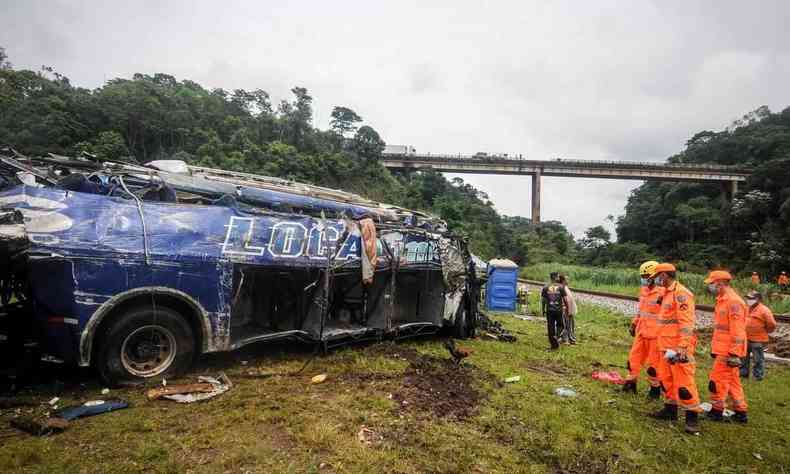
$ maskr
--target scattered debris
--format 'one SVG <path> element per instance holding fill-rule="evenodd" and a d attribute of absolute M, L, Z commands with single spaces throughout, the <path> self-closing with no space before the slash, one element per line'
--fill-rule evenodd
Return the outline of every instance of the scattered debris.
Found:
<path fill-rule="evenodd" d="M 102 395 L 106 395 L 109 394 L 110 391 L 109 388 L 106 388 L 102 389 L 101 393 Z"/>
<path fill-rule="evenodd" d="M 165 387 L 168 389 L 176 388 L 178 393 L 167 393 L 157 397 L 181 403 L 192 403 L 207 400 L 215 397 L 228 391 L 232 388 L 232 383 L 224 373 L 220 373 L 217 377 L 199 376 L 198 383 L 185 385 Z M 184 391 L 183 387 L 191 387 L 195 389 Z M 162 389 L 152 389 L 155 390 L 164 390 Z"/>
<path fill-rule="evenodd" d="M 559 387 L 554 390 L 554 394 L 559 396 L 562 397 L 572 398 L 577 396 L 577 392 L 574 390 L 570 388 L 564 387 Z"/>
<path fill-rule="evenodd" d="M 539 361 L 541 362 L 533 361 L 535 362 L 521 364 L 521 366 L 531 371 L 550 376 L 559 376 L 566 375 L 569 371 L 567 367 L 559 363 L 548 361 Z"/>
<path fill-rule="evenodd" d="M 357 438 L 363 445 L 372 446 L 376 445 L 383 441 L 383 436 L 371 429 L 363 425 L 357 434 Z"/>
<path fill-rule="evenodd" d="M 320 384 L 326 381 L 327 377 L 327 374 L 323 373 L 325 374 L 320 374 L 315 376 L 311 378 L 311 383 L 314 384 Z"/>
<path fill-rule="evenodd" d="M 622 377 L 617 371 L 594 371 L 591 376 L 593 379 L 614 384 L 623 385 L 626 381 Z"/>
<path fill-rule="evenodd" d="M 503 327 L 500 321 L 494 320 L 490 318 L 483 312 L 478 312 L 478 326 L 485 334 L 487 336 L 503 342 L 516 342 L 517 338 L 508 330 Z"/>
<path fill-rule="evenodd" d="M 705 412 L 709 412 L 712 408 L 712 404 L 708 402 L 704 402 L 700 404 L 700 408 Z M 725 408 L 723 412 L 723 416 L 727 418 L 732 417 L 730 416 L 734 415 L 734 411 Z"/>
<path fill-rule="evenodd" d="M 15 397 L 0 397 L 0 409 L 19 408 L 19 407 L 34 406 L 38 403 L 32 400 Z"/>
<path fill-rule="evenodd" d="M 762 455 L 759 453 L 752 453 L 753 457 L 758 460 L 762 461 L 763 459 Z"/>
<path fill-rule="evenodd" d="M 518 376 L 512 376 L 504 379 L 504 383 L 515 383 L 520 381 L 522 377 Z"/>
<path fill-rule="evenodd" d="M 270 372 L 261 372 L 249 370 L 245 374 L 241 374 L 241 378 L 254 379 L 263 379 L 270 378 L 278 374 Z"/>
<path fill-rule="evenodd" d="M 513 317 L 520 320 L 527 321 L 538 321 L 545 322 L 545 318 L 536 316 L 525 315 L 523 316 L 514 314 Z"/>
<path fill-rule="evenodd" d="M 102 400 L 88 401 L 81 405 L 71 406 L 53 412 L 53 418 L 60 418 L 69 421 L 79 418 L 91 416 L 127 408 L 130 406 L 128 402 L 120 399 L 113 399 L 111 400 Z"/>
<path fill-rule="evenodd" d="M 159 399 L 169 395 L 196 393 L 211 393 L 214 389 L 214 385 L 210 383 L 197 383 L 193 384 L 173 385 L 165 387 L 149 389 L 146 393 L 146 397 L 151 401 Z"/>
<path fill-rule="evenodd" d="M 55 406 L 58 402 L 61 399 L 58 397 L 54 397 L 47 403 L 51 406 Z"/>
<path fill-rule="evenodd" d="M 15 418 L 10 421 L 11 426 L 25 432 L 35 436 L 43 436 L 55 433 L 59 433 L 65 431 L 68 427 L 68 421 L 61 418 L 51 418 L 41 421 L 27 417 L 18 417 L 20 418 Z"/>

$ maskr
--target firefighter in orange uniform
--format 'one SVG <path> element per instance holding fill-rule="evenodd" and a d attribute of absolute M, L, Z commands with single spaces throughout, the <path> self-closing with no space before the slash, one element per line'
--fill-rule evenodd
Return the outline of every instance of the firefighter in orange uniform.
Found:
<path fill-rule="evenodd" d="M 656 284 L 665 288 L 658 320 L 658 334 L 657 343 L 660 354 L 658 374 L 666 402 L 662 410 L 650 415 L 655 419 L 676 420 L 678 416 L 678 407 L 685 409 L 685 431 L 694 434 L 699 433 L 698 416 L 701 411 L 699 395 L 694 377 L 696 366 L 694 355 L 696 345 L 695 326 L 695 308 L 694 295 L 676 280 L 676 270 L 673 264 L 663 263 L 657 265 L 652 276 Z"/>
<path fill-rule="evenodd" d="M 709 389 L 711 396 L 712 408 L 708 416 L 712 421 L 723 421 L 723 413 L 728 395 L 731 399 L 735 414 L 733 418 L 736 422 L 747 423 L 747 403 L 740 379 L 739 369 L 741 365 L 741 358 L 746 355 L 747 340 L 746 331 L 748 308 L 743 300 L 730 285 L 733 276 L 728 272 L 719 270 L 711 272 L 705 280 L 709 291 L 717 296 L 714 312 L 714 329 L 711 346 L 711 355 L 715 360 L 709 378 Z"/>
<path fill-rule="evenodd" d="M 785 271 L 782 271 L 777 280 L 778 285 L 780 286 L 783 291 L 787 291 L 788 290 L 788 286 L 790 286 L 790 279 Z"/>
<path fill-rule="evenodd" d="M 640 266 L 640 278 L 641 282 L 638 309 L 638 314 L 633 318 L 630 330 L 631 334 L 634 338 L 628 360 L 628 366 L 629 374 L 623 387 L 623 391 L 629 391 L 636 393 L 639 374 L 642 366 L 647 363 L 647 372 L 650 389 L 647 395 L 654 400 L 660 398 L 660 383 L 657 373 L 660 355 L 657 346 L 657 321 L 661 306 L 661 299 L 665 291 L 663 287 L 657 286 L 651 277 L 659 262 L 653 261 L 647 261 Z"/>
<path fill-rule="evenodd" d="M 753 272 L 751 276 L 751 283 L 754 285 L 759 285 L 760 283 L 760 278 L 758 273 L 757 272 Z"/>

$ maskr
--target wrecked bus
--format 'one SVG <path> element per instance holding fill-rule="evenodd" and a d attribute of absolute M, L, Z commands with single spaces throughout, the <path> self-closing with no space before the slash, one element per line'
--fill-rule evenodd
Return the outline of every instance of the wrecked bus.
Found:
<path fill-rule="evenodd" d="M 268 177 L 188 166 L 182 162 L 154 162 L 144 166 L 56 156 L 30 158 L 0 155 L 0 312 L 15 330 L 13 336 L 33 338 L 45 353 L 69 363 L 92 367 L 110 384 L 130 383 L 182 373 L 202 353 L 233 350 L 251 343 L 288 339 L 330 346 L 363 339 L 398 338 L 447 330 L 462 338 L 475 330 L 478 301 L 474 267 L 464 240 L 448 232 L 444 223 L 432 216 L 370 201 L 353 194 Z"/>

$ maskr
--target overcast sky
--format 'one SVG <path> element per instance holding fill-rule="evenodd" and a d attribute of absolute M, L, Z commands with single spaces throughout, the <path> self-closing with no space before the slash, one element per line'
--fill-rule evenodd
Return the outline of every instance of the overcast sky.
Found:
<path fill-rule="evenodd" d="M 778 112 L 790 103 L 790 1 L 531 1 L 311 1 L 70 1 L 0 0 L 0 40 L 16 69 L 50 65 L 80 86 L 97 87 L 110 78 L 163 71 L 211 87 L 265 89 L 278 101 L 295 85 L 306 86 L 314 97 L 316 125 L 325 128 L 333 105 L 351 106 L 391 144 L 411 144 L 420 152 L 445 153 L 508 152 L 539 159 L 559 157 L 593 159 L 659 161 L 682 149 L 684 142 L 698 130 L 723 128 L 741 115 L 763 104 Z M 543 218 L 562 220 L 578 236 L 588 226 L 603 224 L 607 214 L 621 215 L 629 192 L 638 182 L 544 177 Z M 488 193 L 503 214 L 530 216 L 529 177 L 463 175 L 465 179 Z"/>

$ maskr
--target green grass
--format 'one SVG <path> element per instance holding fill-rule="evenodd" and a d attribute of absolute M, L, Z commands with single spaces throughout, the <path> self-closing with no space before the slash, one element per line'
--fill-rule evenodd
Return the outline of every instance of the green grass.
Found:
<path fill-rule="evenodd" d="M 544 281 L 548 279 L 549 272 L 555 271 L 566 274 L 569 278 L 571 286 L 583 289 L 597 290 L 632 296 L 638 294 L 639 280 L 638 269 L 610 268 L 547 263 L 542 263 L 522 268 L 520 275 L 524 278 Z M 733 285 L 742 295 L 753 289 L 758 289 L 765 295 L 769 295 L 765 303 L 776 313 L 790 313 L 790 298 L 783 298 L 777 294 L 779 289 L 776 285 L 769 284 L 753 285 L 749 278 L 735 278 Z M 678 279 L 693 292 L 697 303 L 713 305 L 716 299 L 707 292 L 704 282 L 705 275 L 681 272 Z"/>
<path fill-rule="evenodd" d="M 299 376 L 244 379 L 248 370 L 283 373 L 298 370 L 310 354 L 292 349 L 263 350 L 212 357 L 201 362 L 197 372 L 215 373 L 223 369 L 235 383 L 233 390 L 209 402 L 191 405 L 145 401 L 142 389 L 113 390 L 111 394 L 132 400 L 134 408 L 75 421 L 67 432 L 53 437 L 0 439 L 0 472 L 311 472 L 657 472 L 779 472 L 790 463 L 790 411 L 786 410 L 790 369 L 769 367 L 766 381 L 745 383 L 751 409 L 749 426 L 702 424 L 703 435 L 694 438 L 683 433 L 681 425 L 650 420 L 644 415 L 661 407 L 643 397 L 647 386 L 642 379 L 639 396 L 622 395 L 615 386 L 592 380 L 589 373 L 598 369 L 612 370 L 624 365 L 630 342 L 627 332 L 628 319 L 598 307 L 581 304 L 577 323 L 580 345 L 563 347 L 559 352 L 546 352 L 545 323 L 519 320 L 508 315 L 496 316 L 520 338 L 513 344 L 480 339 L 458 342 L 474 351 L 465 364 L 474 367 L 481 387 L 488 395 L 474 416 L 460 421 L 414 412 L 399 412 L 389 395 L 401 387 L 407 362 L 375 347 L 348 347 L 318 358 Z M 439 338 L 400 343 L 393 352 L 412 350 L 439 357 L 447 357 Z M 65 403 L 97 398 L 101 387 L 91 383 L 84 390 L 63 395 Z M 358 442 L 357 434 L 363 425 L 384 437 L 380 444 L 368 446 Z M 701 356 L 697 379 L 700 389 L 706 388 L 710 359 Z M 561 385 L 578 391 L 578 397 L 564 400 L 552 392 Z M 323 385 L 309 385 L 310 376 L 324 372 L 330 376 Z M 520 374 L 519 383 L 501 385 L 497 380 Z M 361 383 L 348 378 L 359 373 L 377 375 Z M 38 394 L 45 401 L 51 394 Z M 250 360 L 245 367 L 237 361 Z"/>

